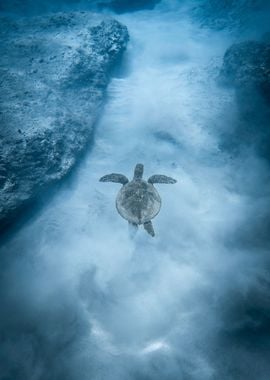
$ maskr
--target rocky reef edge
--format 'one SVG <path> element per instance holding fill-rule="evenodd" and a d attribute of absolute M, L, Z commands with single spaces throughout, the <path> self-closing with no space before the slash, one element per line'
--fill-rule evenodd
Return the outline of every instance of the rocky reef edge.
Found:
<path fill-rule="evenodd" d="M 0 100 L 0 231 L 4 230 L 14 222 L 27 206 L 31 206 L 32 202 L 49 189 L 51 184 L 56 183 L 68 174 L 93 138 L 93 127 L 102 107 L 107 86 L 111 76 L 113 67 L 119 62 L 129 39 L 127 28 L 116 20 L 89 12 L 69 12 L 36 17 L 18 18 L 1 16 L 0 29 L 1 36 L 0 75 L 1 87 Z"/>

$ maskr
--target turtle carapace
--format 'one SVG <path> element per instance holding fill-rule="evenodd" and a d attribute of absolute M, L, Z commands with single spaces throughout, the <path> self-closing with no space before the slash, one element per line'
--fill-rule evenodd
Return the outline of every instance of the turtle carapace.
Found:
<path fill-rule="evenodd" d="M 134 177 L 130 182 L 127 177 L 121 174 L 114 173 L 106 175 L 100 178 L 100 182 L 114 182 L 123 184 L 118 194 L 116 200 L 116 207 L 120 215 L 136 228 L 142 224 L 147 232 L 153 237 L 155 234 L 151 220 L 159 213 L 161 206 L 161 199 L 157 191 L 154 186 L 155 183 L 172 184 L 178 182 L 174 179 L 164 175 L 153 175 L 146 181 L 142 179 L 143 175 L 143 170 L 144 168 L 142 164 L 137 164 L 134 171 Z"/>

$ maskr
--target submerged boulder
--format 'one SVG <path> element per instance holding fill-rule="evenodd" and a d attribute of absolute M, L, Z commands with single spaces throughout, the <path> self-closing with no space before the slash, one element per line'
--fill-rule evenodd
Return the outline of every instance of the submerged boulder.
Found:
<path fill-rule="evenodd" d="M 76 12 L 18 19 L 2 17 L 0 24 L 1 39 L 0 74 L 1 85 L 0 106 L 0 229 L 12 222 L 20 210 L 34 199 L 50 184 L 63 178 L 72 167 L 93 136 L 93 125 L 97 117 L 104 98 L 106 87 L 109 81 L 112 68 L 121 57 L 128 40 L 127 28 L 115 20 L 109 19 L 87 12 Z"/>
<path fill-rule="evenodd" d="M 220 77 L 221 83 L 234 87 L 237 101 L 239 116 L 239 121 L 235 129 L 232 137 L 234 142 L 247 143 L 255 148 L 260 155 L 270 161 L 270 60 L 270 45 L 265 38 L 263 42 L 255 41 L 248 41 L 235 44 L 230 47 L 226 52 L 224 56 L 223 65 L 220 72 Z"/>
<path fill-rule="evenodd" d="M 223 65 L 221 71 L 221 78 L 225 81 L 234 85 L 240 88 L 246 89 L 252 87 L 258 90 L 266 100 L 270 102 L 270 44 L 265 42 L 251 41 L 244 42 L 232 45 L 226 52 L 224 56 Z"/>
<path fill-rule="evenodd" d="M 216 0 L 195 0 L 193 10 L 193 14 L 200 20 L 203 25 L 216 29 L 222 29 L 226 28 L 231 29 L 239 28 L 246 31 L 247 27 L 263 31 L 264 27 L 268 28 L 269 22 L 270 4 L 268 0 L 228 0 L 224 1 Z"/>

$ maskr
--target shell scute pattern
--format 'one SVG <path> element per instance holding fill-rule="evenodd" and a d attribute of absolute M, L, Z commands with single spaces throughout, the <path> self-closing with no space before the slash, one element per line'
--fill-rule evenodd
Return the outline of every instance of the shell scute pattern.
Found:
<path fill-rule="evenodd" d="M 151 236 L 155 236 L 154 229 L 151 220 L 159 213 L 161 206 L 161 199 L 157 191 L 154 186 L 155 183 L 163 183 L 172 184 L 177 182 L 176 180 L 165 175 L 158 175 L 160 174 L 153 175 L 146 181 L 142 179 L 143 175 L 143 170 L 144 168 L 142 164 L 137 164 L 134 171 L 133 180 L 129 181 L 127 177 L 122 174 L 116 173 L 111 173 L 100 178 L 100 182 L 115 182 L 123 185 L 118 194 L 116 200 L 116 207 L 120 215 L 136 228 L 143 223 L 144 228 Z"/>
<path fill-rule="evenodd" d="M 132 181 L 126 185 L 120 190 L 116 200 L 116 206 L 118 211 L 122 217 L 133 223 L 140 224 L 150 220 L 155 217 L 158 213 L 160 209 L 161 205 L 161 199 L 153 185 L 141 180 L 142 181 Z"/>

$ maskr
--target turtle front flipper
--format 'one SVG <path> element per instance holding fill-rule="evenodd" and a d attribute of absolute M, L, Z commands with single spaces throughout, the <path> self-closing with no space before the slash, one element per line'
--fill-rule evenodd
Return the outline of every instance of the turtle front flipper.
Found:
<path fill-rule="evenodd" d="M 134 171 L 134 178 L 132 179 L 137 180 L 141 180 L 143 175 L 144 168 L 143 164 L 138 163 L 135 168 Z"/>
<path fill-rule="evenodd" d="M 128 183 L 129 181 L 127 177 L 121 174 L 116 173 L 112 173 L 101 177 L 99 181 L 104 182 L 111 182 L 120 183 L 124 185 Z"/>
<path fill-rule="evenodd" d="M 152 223 L 151 221 L 147 221 L 149 222 L 145 222 L 143 225 L 145 230 L 153 237 L 155 236 L 155 234 Z"/>
<path fill-rule="evenodd" d="M 156 174 L 158 175 L 153 175 L 148 179 L 148 183 L 154 184 L 155 183 L 172 184 L 176 183 L 177 181 L 169 176 L 161 175 Z"/>

